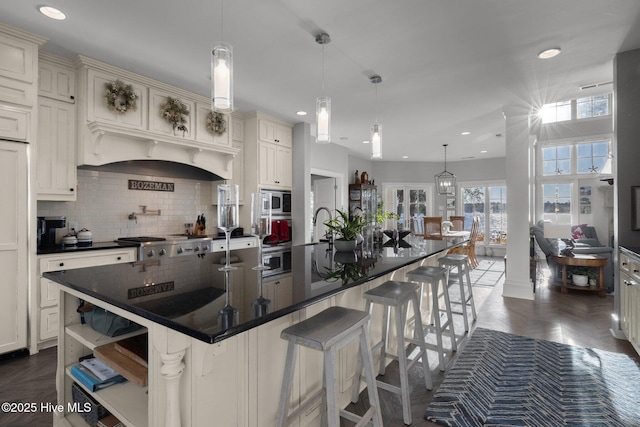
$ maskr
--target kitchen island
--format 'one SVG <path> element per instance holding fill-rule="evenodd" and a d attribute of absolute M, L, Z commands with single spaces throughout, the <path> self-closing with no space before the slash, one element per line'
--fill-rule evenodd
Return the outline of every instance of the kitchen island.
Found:
<path fill-rule="evenodd" d="M 265 280 L 262 299 L 257 284 L 257 273 L 251 268 L 257 264 L 257 250 L 243 249 L 231 253 L 237 269 L 230 274 L 230 288 L 226 291 L 219 254 L 164 259 L 156 262 L 136 263 L 45 273 L 45 277 L 60 284 L 60 331 L 58 349 L 58 404 L 70 403 L 72 379 L 68 368 L 96 347 L 120 339 L 102 336 L 80 322 L 80 316 L 76 311 L 80 298 L 140 324 L 149 337 L 148 386 L 140 387 L 130 382 L 115 385 L 93 393 L 93 397 L 126 424 L 133 426 L 176 426 L 219 425 L 262 426 L 274 424 L 287 343 L 279 338 L 281 330 L 334 305 L 364 309 L 363 292 L 389 279 L 403 280 L 405 272 L 420 265 L 436 265 L 438 257 L 463 240 L 449 239 L 443 241 L 423 241 L 413 246 L 404 243 L 346 254 L 334 252 L 326 243 L 291 247 L 291 272 Z M 292 403 L 321 387 L 322 359 L 316 353 L 303 351 L 299 353 Z M 348 346 L 341 350 L 341 370 L 339 374 L 341 401 L 347 406 L 358 346 Z M 84 425 L 80 414 L 63 411 L 53 416 L 55 425 Z M 315 407 L 301 416 L 300 424 L 319 424 L 319 408 Z M 372 341 L 380 337 L 378 322 L 374 322 L 371 333 Z M 427 297 L 423 315 L 428 315 Z"/>

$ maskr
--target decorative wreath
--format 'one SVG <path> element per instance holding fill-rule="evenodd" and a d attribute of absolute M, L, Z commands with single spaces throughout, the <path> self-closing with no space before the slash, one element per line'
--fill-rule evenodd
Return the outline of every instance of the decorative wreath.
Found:
<path fill-rule="evenodd" d="M 166 101 L 160 105 L 161 111 L 161 115 L 167 122 L 171 124 L 174 130 L 177 129 L 184 133 L 189 131 L 185 125 L 187 122 L 186 118 L 190 113 L 186 105 L 176 98 L 167 97 Z"/>
<path fill-rule="evenodd" d="M 215 135 L 219 136 L 225 133 L 227 129 L 227 123 L 225 119 L 224 114 L 211 110 L 208 114 L 206 120 L 206 127 L 209 132 Z"/>
<path fill-rule="evenodd" d="M 125 84 L 119 80 L 116 81 L 105 83 L 105 99 L 109 109 L 118 113 L 123 114 L 129 110 L 136 110 L 136 101 L 139 96 L 135 93 L 131 84 Z"/>

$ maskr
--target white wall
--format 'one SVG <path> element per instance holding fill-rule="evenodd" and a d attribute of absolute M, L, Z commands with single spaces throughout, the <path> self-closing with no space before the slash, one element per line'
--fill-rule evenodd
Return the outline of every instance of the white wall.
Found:
<path fill-rule="evenodd" d="M 370 179 L 375 179 L 376 184 L 380 185 L 384 182 L 406 182 L 410 183 L 423 182 L 434 183 L 434 176 L 444 170 L 444 162 L 372 162 L 372 170 L 369 174 Z M 505 179 L 506 175 L 506 162 L 505 158 L 491 158 L 489 159 L 480 159 L 452 162 L 447 162 L 447 170 L 456 175 L 458 181 L 472 181 L 495 180 Z"/>

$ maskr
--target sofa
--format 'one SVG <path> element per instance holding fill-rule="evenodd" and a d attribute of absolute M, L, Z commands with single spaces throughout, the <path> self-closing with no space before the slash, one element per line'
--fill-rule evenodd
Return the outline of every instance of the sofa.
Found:
<path fill-rule="evenodd" d="M 583 226 L 581 228 L 585 237 L 580 239 L 572 240 L 574 247 L 572 251 L 575 254 L 587 254 L 607 257 L 608 261 L 604 269 L 604 283 L 605 289 L 609 292 L 613 290 L 614 282 L 613 248 L 602 244 L 598 238 L 595 228 L 591 226 Z M 544 221 L 541 220 L 531 228 L 531 233 L 535 238 L 536 242 L 546 257 L 548 265 L 555 277 L 557 277 L 557 266 L 550 258 L 551 255 L 557 254 L 559 249 L 563 249 L 563 247 L 558 248 L 557 239 L 548 239 L 544 237 Z M 566 244 L 561 245 L 566 246 Z"/>

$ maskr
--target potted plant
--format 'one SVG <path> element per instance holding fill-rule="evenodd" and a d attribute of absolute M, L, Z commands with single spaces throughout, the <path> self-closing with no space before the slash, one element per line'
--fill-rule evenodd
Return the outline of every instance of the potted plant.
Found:
<path fill-rule="evenodd" d="M 398 218 L 398 214 L 393 212 L 384 210 L 384 203 L 379 203 L 376 210 L 371 216 L 372 221 L 375 223 L 374 238 L 374 242 L 378 243 L 382 243 L 383 236 L 382 227 L 386 220 L 393 220 Z"/>
<path fill-rule="evenodd" d="M 366 220 L 361 216 L 351 216 L 347 213 L 336 209 L 337 216 L 324 222 L 325 226 L 334 233 L 335 237 L 334 243 L 337 251 L 354 251 L 357 245 L 357 236 L 361 231 L 362 227 L 366 224 Z"/>

